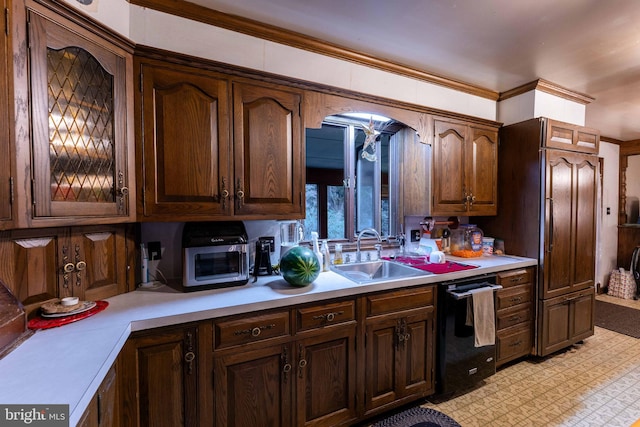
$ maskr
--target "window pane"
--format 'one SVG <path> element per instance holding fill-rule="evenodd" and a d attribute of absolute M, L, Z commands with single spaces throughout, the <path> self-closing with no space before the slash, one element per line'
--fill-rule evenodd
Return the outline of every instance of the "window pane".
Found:
<path fill-rule="evenodd" d="M 306 184 L 306 216 L 304 221 L 305 239 L 310 239 L 312 230 L 313 231 L 319 232 L 318 196 L 318 184 Z"/>
<path fill-rule="evenodd" d="M 344 191 L 344 186 L 327 186 L 327 193 L 328 239 L 341 239 L 345 237 L 345 214 Z"/>

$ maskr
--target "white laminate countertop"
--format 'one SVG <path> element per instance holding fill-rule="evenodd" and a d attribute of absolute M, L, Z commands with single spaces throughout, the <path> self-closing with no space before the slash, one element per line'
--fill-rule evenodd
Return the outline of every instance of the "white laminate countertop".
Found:
<path fill-rule="evenodd" d="M 323 272 L 311 285 L 301 288 L 292 287 L 280 276 L 264 276 L 243 286 L 195 292 L 181 293 L 165 286 L 152 290 L 142 289 L 109 298 L 106 310 L 86 319 L 60 327 L 38 331 L 0 361 L 0 404 L 70 404 L 70 425 L 76 425 L 123 346 L 131 332 L 146 329 L 208 319 L 266 309 L 325 300 L 377 291 L 438 282 L 536 265 L 537 260 L 511 256 L 493 256 L 470 259 L 447 258 L 469 264 L 478 265 L 475 269 L 439 275 L 428 275 L 373 284 L 357 284 L 333 272 Z"/>

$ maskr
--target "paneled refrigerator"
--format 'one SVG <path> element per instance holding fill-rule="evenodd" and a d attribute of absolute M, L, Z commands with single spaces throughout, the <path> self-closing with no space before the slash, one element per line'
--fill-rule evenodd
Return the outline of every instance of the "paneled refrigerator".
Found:
<path fill-rule="evenodd" d="M 533 354 L 544 356 L 569 346 L 594 334 L 594 323 L 596 242 L 596 206 L 599 172 L 598 148 L 599 144 L 599 131 L 545 118 L 537 118 L 503 127 L 500 131 L 498 170 L 498 216 L 478 218 L 477 222 L 486 235 L 504 240 L 506 253 L 538 259 L 536 295 L 537 303 Z"/>

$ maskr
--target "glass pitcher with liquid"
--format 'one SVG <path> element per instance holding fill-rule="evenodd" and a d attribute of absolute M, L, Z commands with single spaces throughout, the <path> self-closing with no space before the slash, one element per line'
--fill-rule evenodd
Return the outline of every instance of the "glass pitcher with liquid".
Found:
<path fill-rule="evenodd" d="M 298 245 L 300 241 L 304 240 L 304 226 L 299 220 L 289 220 L 287 221 L 280 221 L 280 258 L 291 248 Z"/>

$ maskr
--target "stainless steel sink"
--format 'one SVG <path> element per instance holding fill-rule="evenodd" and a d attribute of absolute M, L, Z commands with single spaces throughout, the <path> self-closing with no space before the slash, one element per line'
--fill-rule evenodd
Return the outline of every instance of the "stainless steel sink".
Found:
<path fill-rule="evenodd" d="M 404 265 L 389 261 L 381 260 L 376 261 L 353 263 L 337 265 L 331 266 L 331 270 L 357 283 L 371 283 L 390 280 L 430 275 L 431 273 Z"/>

